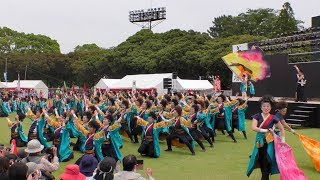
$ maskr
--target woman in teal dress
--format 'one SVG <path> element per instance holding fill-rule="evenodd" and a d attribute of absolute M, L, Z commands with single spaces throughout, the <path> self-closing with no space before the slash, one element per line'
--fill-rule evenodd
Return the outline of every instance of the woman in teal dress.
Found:
<path fill-rule="evenodd" d="M 254 169 L 258 166 L 260 167 L 262 175 L 262 180 L 269 180 L 269 176 L 273 174 L 278 174 L 279 172 L 277 165 L 275 154 L 273 138 L 273 129 L 272 129 L 274 125 L 280 130 L 281 136 L 282 141 L 284 141 L 284 130 L 278 118 L 270 113 L 272 107 L 273 101 L 272 97 L 265 96 L 260 99 L 260 104 L 262 113 L 259 113 L 252 116 L 252 122 L 251 126 L 252 130 L 256 132 L 256 136 L 254 144 L 254 148 L 252 153 L 250 157 L 250 161 L 247 170 L 247 176 L 249 177 Z"/>

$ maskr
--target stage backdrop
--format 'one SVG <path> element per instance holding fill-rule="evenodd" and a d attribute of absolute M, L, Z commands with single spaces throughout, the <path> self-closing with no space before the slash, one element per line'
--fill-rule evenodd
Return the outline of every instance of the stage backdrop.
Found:
<path fill-rule="evenodd" d="M 256 94 L 255 96 L 262 96 L 266 94 L 272 95 L 276 97 L 294 97 L 296 89 L 296 85 L 297 79 L 295 70 L 292 66 L 296 64 L 288 64 L 288 54 L 275 54 L 273 55 L 266 55 L 265 60 L 270 64 L 271 77 L 261 81 L 254 83 Z M 320 98 L 320 85 L 319 81 L 320 73 L 320 62 L 311 62 L 309 63 L 297 63 L 300 70 L 304 72 L 307 83 L 305 86 L 305 94 L 307 98 L 316 98 L 314 97 Z M 234 95 L 238 92 L 240 92 L 240 83 L 236 82 L 232 82 L 232 94 Z"/>

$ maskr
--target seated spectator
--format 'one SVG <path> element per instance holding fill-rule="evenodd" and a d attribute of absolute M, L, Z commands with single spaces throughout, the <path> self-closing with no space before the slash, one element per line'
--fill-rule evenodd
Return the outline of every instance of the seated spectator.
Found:
<path fill-rule="evenodd" d="M 14 154 L 11 153 L 4 156 L 9 160 L 9 164 L 10 166 L 15 163 L 17 162 L 18 157 Z"/>
<path fill-rule="evenodd" d="M 18 149 L 18 154 L 17 152 L 18 159 L 16 160 L 21 161 L 24 157 L 25 159 L 28 155 L 29 154 L 25 152 L 25 149 Z"/>
<path fill-rule="evenodd" d="M 24 163 L 18 162 L 9 167 L 8 174 L 9 180 L 25 180 L 29 179 L 38 180 L 38 176 L 36 174 L 35 177 L 32 177 L 32 174 L 29 175 L 29 178 L 27 173 L 28 171 L 28 166 Z"/>
<path fill-rule="evenodd" d="M 59 165 L 59 160 L 57 156 L 57 151 L 55 147 L 52 148 L 53 156 L 53 163 L 49 162 L 46 155 L 45 156 L 41 154 L 41 152 L 44 148 L 44 146 L 36 139 L 32 139 L 34 140 L 29 141 L 25 150 L 25 152 L 29 153 L 29 155 L 21 160 L 22 163 L 34 162 L 34 163 L 43 165 L 43 170 L 50 172 L 56 171 L 58 169 Z"/>
<path fill-rule="evenodd" d="M 64 173 L 60 175 L 60 180 L 85 180 L 86 178 L 86 176 L 80 173 L 79 166 L 74 164 L 70 164 L 68 165 L 67 165 Z"/>
<path fill-rule="evenodd" d="M 133 155 L 128 155 L 123 158 L 123 171 L 119 172 L 114 175 L 114 180 L 145 180 L 145 179 L 141 174 L 134 172 L 136 171 L 137 161 L 136 157 Z M 152 176 L 152 170 L 149 168 L 148 167 L 146 173 L 147 175 L 149 180 L 154 180 L 154 178 Z"/>
<path fill-rule="evenodd" d="M 99 164 L 97 168 L 96 173 L 94 176 L 94 179 L 97 180 L 112 180 L 114 179 L 114 175 L 113 174 L 114 170 L 116 170 L 116 172 L 120 170 L 120 163 L 117 171 L 116 168 L 116 162 L 114 158 L 109 157 L 105 157 Z"/>
<path fill-rule="evenodd" d="M 97 167 L 98 163 L 97 159 L 92 155 L 90 154 L 85 154 L 82 158 L 80 162 L 79 168 L 81 173 L 87 177 L 92 177 L 94 172 Z"/>
<path fill-rule="evenodd" d="M 0 157 L 0 179 L 3 180 L 8 180 L 8 170 L 10 166 L 9 164 L 9 160 L 5 157 Z"/>

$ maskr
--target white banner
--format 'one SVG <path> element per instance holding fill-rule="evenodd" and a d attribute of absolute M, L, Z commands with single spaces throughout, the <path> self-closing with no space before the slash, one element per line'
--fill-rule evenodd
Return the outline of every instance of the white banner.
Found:
<path fill-rule="evenodd" d="M 243 44 L 233 45 L 232 48 L 233 53 L 240 51 L 248 50 L 249 49 L 248 44 L 249 43 L 245 43 Z"/>

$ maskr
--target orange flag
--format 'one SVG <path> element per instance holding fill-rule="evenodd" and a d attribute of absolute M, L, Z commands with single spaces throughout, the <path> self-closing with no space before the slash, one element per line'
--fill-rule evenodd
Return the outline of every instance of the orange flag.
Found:
<path fill-rule="evenodd" d="M 320 142 L 318 142 L 300 134 L 297 134 L 301 142 L 302 143 L 305 150 L 311 158 L 315 168 L 319 173 L 320 171 Z"/>

